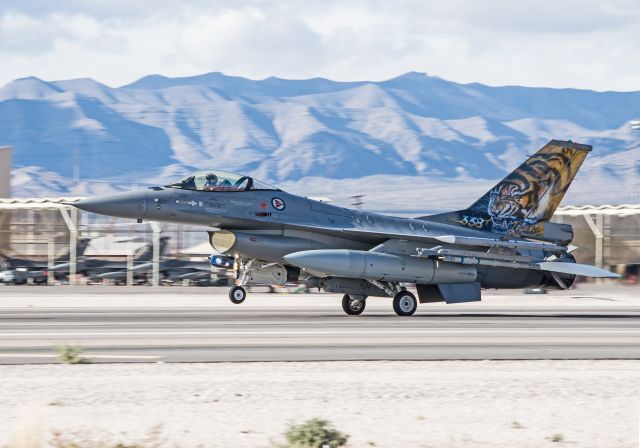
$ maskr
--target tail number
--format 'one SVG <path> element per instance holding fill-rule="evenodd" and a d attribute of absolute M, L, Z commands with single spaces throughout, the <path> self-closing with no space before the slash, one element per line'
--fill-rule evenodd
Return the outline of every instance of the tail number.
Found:
<path fill-rule="evenodd" d="M 463 215 L 462 219 L 458 221 L 459 223 L 464 225 L 465 226 L 472 228 L 482 229 L 483 228 L 486 221 L 489 221 L 479 217 L 473 216 Z"/>

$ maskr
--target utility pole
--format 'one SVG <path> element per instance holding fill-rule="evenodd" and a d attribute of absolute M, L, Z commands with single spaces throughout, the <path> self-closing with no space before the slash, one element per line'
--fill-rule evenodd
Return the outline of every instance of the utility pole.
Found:
<path fill-rule="evenodd" d="M 636 203 L 640 203 L 640 149 L 640 144 L 636 151 L 636 157 L 634 169 L 634 195 L 633 199 Z M 632 131 L 640 131 L 640 120 L 634 120 L 630 122 L 630 127 Z"/>

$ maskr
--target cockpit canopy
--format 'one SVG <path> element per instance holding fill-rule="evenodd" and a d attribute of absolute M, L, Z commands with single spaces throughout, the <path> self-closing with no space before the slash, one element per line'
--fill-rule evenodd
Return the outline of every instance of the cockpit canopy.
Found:
<path fill-rule="evenodd" d="M 218 170 L 210 170 L 193 174 L 166 185 L 166 187 L 186 190 L 220 192 L 232 192 L 256 190 L 278 190 L 278 189 L 250 177 Z"/>

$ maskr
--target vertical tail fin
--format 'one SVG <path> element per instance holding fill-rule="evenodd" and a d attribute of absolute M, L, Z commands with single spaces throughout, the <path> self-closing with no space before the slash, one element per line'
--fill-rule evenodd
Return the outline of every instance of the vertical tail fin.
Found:
<path fill-rule="evenodd" d="M 134 255 L 134 260 L 139 261 L 152 261 L 153 257 L 153 243 L 148 243 L 137 251 Z M 160 238 L 159 254 L 161 257 L 165 255 L 167 250 L 168 246 L 169 237 L 164 236 Z"/>
<path fill-rule="evenodd" d="M 92 239 L 93 238 L 81 238 L 77 240 L 76 252 L 76 256 L 81 258 L 84 254 L 90 243 Z"/>
<path fill-rule="evenodd" d="M 466 227 L 502 233 L 535 235 L 543 232 L 544 222 L 549 221 L 565 194 L 568 188 L 592 147 L 588 145 L 580 144 L 569 141 L 552 140 L 523 163 L 467 209 L 455 212 L 432 216 L 425 219 L 455 224 Z"/>

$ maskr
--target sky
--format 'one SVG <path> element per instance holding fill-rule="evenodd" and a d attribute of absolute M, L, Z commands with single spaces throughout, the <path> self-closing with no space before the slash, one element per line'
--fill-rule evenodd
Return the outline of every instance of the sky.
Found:
<path fill-rule="evenodd" d="M 305 1 L 301 0 L 226 1 L 212 0 L 0 0 L 0 86 L 20 77 L 33 76 L 48 80 L 90 77 L 113 87 L 127 84 L 145 75 L 187 76 L 215 71 L 256 79 L 272 76 L 293 79 L 323 77 L 338 80 L 384 80 L 413 70 L 459 82 L 479 82 L 491 85 L 513 85 L 563 87 L 625 91 L 640 90 L 640 0 L 342 0 Z"/>

